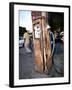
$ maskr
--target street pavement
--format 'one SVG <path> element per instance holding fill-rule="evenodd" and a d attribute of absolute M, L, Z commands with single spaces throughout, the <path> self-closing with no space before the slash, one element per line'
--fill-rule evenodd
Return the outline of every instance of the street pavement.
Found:
<path fill-rule="evenodd" d="M 27 79 L 38 78 L 42 78 L 57 77 L 63 77 L 64 75 L 64 52 L 63 45 L 61 43 L 57 43 L 55 47 L 55 50 L 53 58 L 53 62 L 51 72 L 49 74 L 45 73 L 40 73 L 35 71 L 34 66 L 34 52 L 33 51 L 30 53 L 28 53 L 26 52 L 24 46 L 23 48 L 19 48 L 19 79 Z"/>

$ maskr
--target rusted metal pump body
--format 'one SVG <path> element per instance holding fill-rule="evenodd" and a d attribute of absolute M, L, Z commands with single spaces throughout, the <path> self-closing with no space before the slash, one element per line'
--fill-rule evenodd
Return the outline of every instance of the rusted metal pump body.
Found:
<path fill-rule="evenodd" d="M 33 40 L 34 50 L 35 64 L 35 70 L 42 73 L 43 72 L 49 72 L 51 70 L 52 62 L 51 50 L 50 39 L 50 34 L 48 30 L 46 28 L 46 23 L 47 25 L 46 20 L 46 16 L 45 12 L 41 12 L 41 16 L 37 17 L 32 20 L 33 28 Z"/>

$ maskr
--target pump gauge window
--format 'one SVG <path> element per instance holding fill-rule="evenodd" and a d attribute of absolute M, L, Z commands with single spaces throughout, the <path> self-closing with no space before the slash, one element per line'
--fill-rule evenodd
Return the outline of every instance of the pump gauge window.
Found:
<path fill-rule="evenodd" d="M 35 25 L 34 28 L 35 38 L 40 38 L 41 33 L 41 29 L 39 24 L 37 25 Z"/>

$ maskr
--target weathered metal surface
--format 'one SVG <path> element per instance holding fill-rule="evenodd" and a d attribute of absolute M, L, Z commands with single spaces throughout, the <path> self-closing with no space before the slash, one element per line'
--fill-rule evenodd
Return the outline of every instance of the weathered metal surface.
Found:
<path fill-rule="evenodd" d="M 46 19 L 44 15 L 47 15 L 43 12 L 42 14 L 43 16 L 38 17 L 40 18 L 36 18 L 32 20 L 33 26 L 33 39 L 34 49 L 35 63 L 35 70 L 39 72 L 47 72 L 47 73 L 51 70 L 52 62 L 51 50 L 50 41 L 50 37 L 49 32 L 46 28 Z M 40 29 L 40 33 L 38 31 L 38 35 L 39 33 L 40 35 L 40 37 L 36 38 L 35 35 L 35 28 L 36 26 L 38 30 L 38 27 Z"/>

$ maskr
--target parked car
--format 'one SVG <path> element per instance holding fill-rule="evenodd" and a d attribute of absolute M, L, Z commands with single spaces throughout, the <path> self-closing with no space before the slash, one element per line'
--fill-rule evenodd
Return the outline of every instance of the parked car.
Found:
<path fill-rule="evenodd" d="M 19 39 L 19 48 L 24 47 L 24 40 L 22 36 L 20 36 Z"/>

